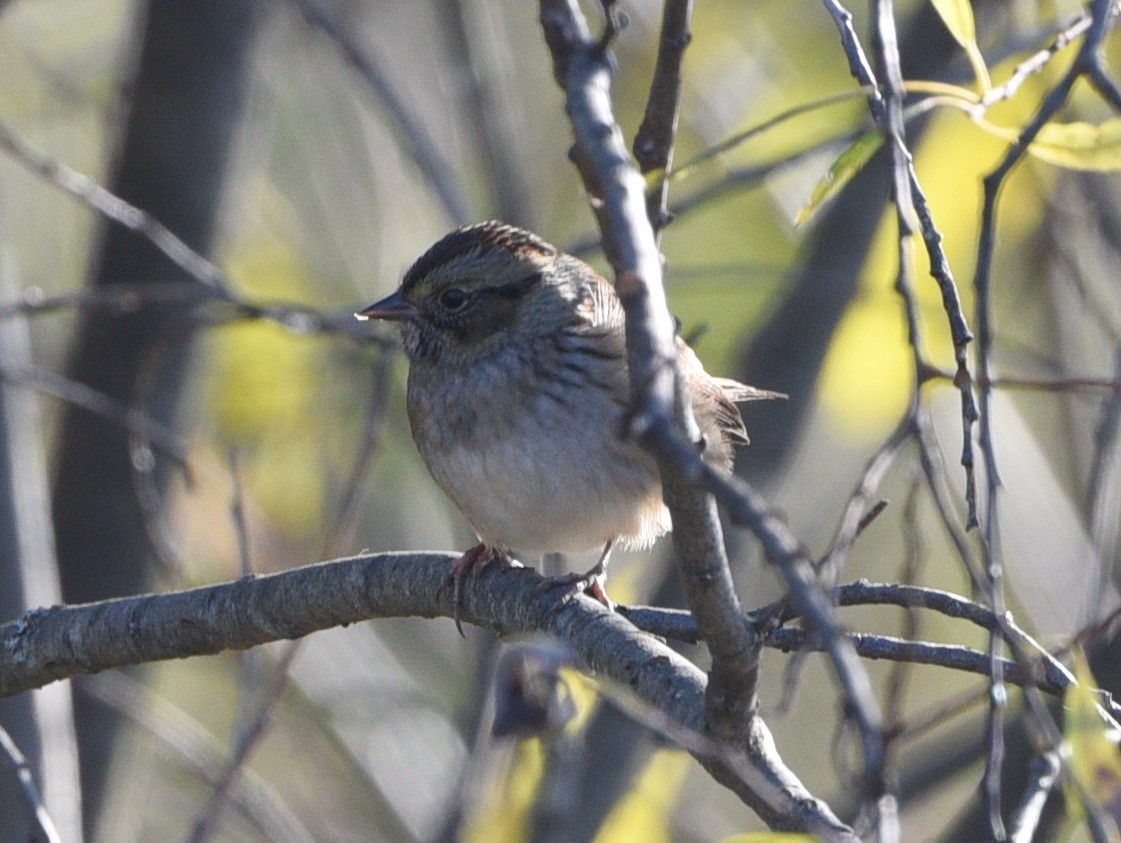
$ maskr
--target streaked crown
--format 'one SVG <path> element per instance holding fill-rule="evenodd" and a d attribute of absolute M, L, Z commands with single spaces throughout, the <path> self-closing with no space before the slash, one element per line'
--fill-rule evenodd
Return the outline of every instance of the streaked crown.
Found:
<path fill-rule="evenodd" d="M 401 287 L 402 296 L 410 297 L 411 292 L 438 271 L 442 274 L 452 273 L 456 268 L 469 268 L 473 265 L 494 265 L 487 258 L 516 256 L 518 263 L 538 268 L 552 261 L 558 253 L 557 249 L 531 232 L 498 221 L 493 220 L 466 226 L 450 233 L 430 247 L 405 273 Z"/>

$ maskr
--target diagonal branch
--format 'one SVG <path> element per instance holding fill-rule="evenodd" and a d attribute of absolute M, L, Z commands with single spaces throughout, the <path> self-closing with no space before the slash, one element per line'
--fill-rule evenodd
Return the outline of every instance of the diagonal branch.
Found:
<path fill-rule="evenodd" d="M 675 526 L 675 545 L 681 550 L 717 547 L 717 523 L 710 504 L 697 532 L 673 505 L 697 498 L 696 489 L 709 490 L 728 510 L 733 522 L 752 530 L 784 577 L 794 599 L 824 643 L 841 686 L 846 710 L 858 726 L 864 758 L 863 792 L 874 802 L 884 793 L 882 725 L 870 680 L 851 642 L 844 637 L 828 599 L 815 580 L 812 565 L 798 542 L 751 487 L 706 465 L 680 426 L 692 420 L 680 388 L 675 388 L 672 326 L 666 306 L 656 243 L 644 212 L 643 182 L 627 156 L 620 131 L 612 115 L 609 94 L 609 67 L 600 44 L 592 40 L 583 16 L 572 0 L 541 0 L 541 20 L 554 61 L 554 73 L 563 90 L 577 142 L 572 155 L 590 195 L 626 314 L 627 345 L 633 392 L 630 433 L 658 459 Z M 720 637 L 707 638 L 714 665 L 710 689 L 737 686 L 754 691 L 756 640 L 738 615 L 739 608 L 726 566 L 711 566 L 712 557 L 701 554 L 692 559 L 686 552 L 681 559 L 692 608 L 702 629 L 711 624 Z M 719 727 L 735 728 L 735 709 L 720 710 L 718 703 L 710 711 L 710 729 L 714 715 L 720 713 Z M 741 739 L 749 721 L 739 727 Z M 714 681 L 720 670 L 725 681 Z"/>
<path fill-rule="evenodd" d="M 610 95 L 610 66 L 601 42 L 593 39 L 575 1 L 542 2 L 541 21 L 576 139 L 572 154 L 590 196 L 626 315 L 626 344 L 632 389 L 629 433 L 655 454 L 660 463 L 665 499 L 673 518 L 675 547 L 682 569 L 689 603 L 705 633 L 713 661 L 708 689 L 706 725 L 712 734 L 737 746 L 751 741 L 759 651 L 753 630 L 744 622 L 727 563 L 720 524 L 713 499 L 699 488 L 689 468 L 703 463 L 692 442 L 699 439 L 686 385 L 677 368 L 676 340 L 662 282 L 661 257 L 646 211 L 645 184 L 631 159 L 613 113 Z M 680 453 L 689 454 L 686 463 L 675 458 Z"/>

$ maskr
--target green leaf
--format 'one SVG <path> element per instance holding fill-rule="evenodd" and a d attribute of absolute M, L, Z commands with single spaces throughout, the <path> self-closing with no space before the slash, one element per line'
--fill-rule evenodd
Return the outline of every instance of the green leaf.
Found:
<path fill-rule="evenodd" d="M 808 221 L 822 204 L 841 190 L 863 167 L 882 144 L 884 137 L 880 130 L 872 130 L 859 138 L 837 158 L 823 178 L 818 182 L 805 206 L 800 210 L 794 222 L 799 226 Z"/>
<path fill-rule="evenodd" d="M 955 39 L 964 49 L 973 68 L 974 74 L 982 90 L 987 93 L 991 87 L 989 76 L 984 60 L 976 41 L 975 23 L 971 6 L 969 0 L 931 0 L 932 4 Z"/>

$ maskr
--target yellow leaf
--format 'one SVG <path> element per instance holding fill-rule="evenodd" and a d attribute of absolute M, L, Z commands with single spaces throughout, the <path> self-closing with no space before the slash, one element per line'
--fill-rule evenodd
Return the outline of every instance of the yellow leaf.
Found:
<path fill-rule="evenodd" d="M 479 784 L 481 792 L 478 802 L 468 813 L 463 824 L 462 839 L 467 843 L 521 843 L 527 839 L 530 814 L 544 773 L 546 752 L 540 738 L 515 742 L 499 757 L 491 759 L 491 767 L 481 773 L 483 780 Z"/>
<path fill-rule="evenodd" d="M 883 134 L 878 130 L 873 130 L 861 136 L 837 158 L 823 178 L 818 182 L 805 206 L 799 212 L 795 221 L 795 225 L 801 225 L 808 221 L 822 204 L 841 190 L 863 167 L 883 143 Z"/>
<path fill-rule="evenodd" d="M 666 749 L 655 752 L 629 792 L 617 803 L 605 820 L 595 838 L 595 843 L 658 843 L 672 840 L 670 817 L 677 803 L 681 785 L 693 763 L 691 757 L 681 750 Z"/>
<path fill-rule="evenodd" d="M 991 86 L 987 68 L 976 41 L 975 25 L 972 9 L 969 0 L 932 0 L 932 4 L 955 39 L 964 49 L 972 66 L 979 85 L 987 93 Z"/>
<path fill-rule="evenodd" d="M 1112 118 L 1100 124 L 1092 124 L 1084 122 L 1062 123 L 1049 123 L 1041 129 L 1036 138 L 1028 148 L 1028 152 L 1040 160 L 1065 168 L 1084 171 L 1111 172 L 1121 170 L 1121 118 Z M 983 119 L 975 118 L 974 123 L 989 133 L 1013 142 L 1019 138 L 1019 131 L 995 125 Z"/>
<path fill-rule="evenodd" d="M 1116 171 L 1121 169 L 1121 118 L 1114 118 L 1097 125 L 1083 122 L 1045 124 L 1029 148 L 1029 152 L 1041 160 L 1071 169 L 1093 171 Z"/>
<path fill-rule="evenodd" d="M 643 174 L 647 192 L 650 193 L 660 189 L 667 177 L 667 171 L 663 168 L 656 168 Z"/>
<path fill-rule="evenodd" d="M 1068 789 L 1067 798 L 1071 813 L 1077 815 L 1081 797 L 1088 798 L 1116 818 L 1121 808 L 1121 751 L 1117 745 L 1118 735 L 1108 729 L 1100 714 L 1094 690 L 1097 686 L 1081 653 L 1075 652 L 1075 672 L 1078 682 L 1067 689 L 1064 700 L 1065 714 L 1064 737 L 1070 751 L 1070 767 L 1081 794 Z"/>
<path fill-rule="evenodd" d="M 976 36 L 974 19 L 971 6 L 968 0 L 932 0 L 932 4 L 955 39 L 964 47 L 971 43 L 975 43 Z"/>

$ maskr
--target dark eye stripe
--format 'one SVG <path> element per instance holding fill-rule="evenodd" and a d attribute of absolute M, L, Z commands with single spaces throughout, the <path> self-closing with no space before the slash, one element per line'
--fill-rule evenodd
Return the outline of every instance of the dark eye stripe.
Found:
<path fill-rule="evenodd" d="M 478 292 L 482 294 L 493 294 L 509 300 L 521 298 L 541 282 L 544 275 L 540 272 L 535 272 L 525 277 L 503 285 L 481 288 Z"/>

